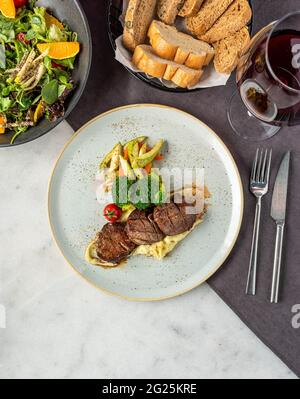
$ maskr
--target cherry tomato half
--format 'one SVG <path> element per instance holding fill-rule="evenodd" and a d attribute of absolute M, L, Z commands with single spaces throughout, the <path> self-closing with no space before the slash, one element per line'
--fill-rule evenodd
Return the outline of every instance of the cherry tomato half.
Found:
<path fill-rule="evenodd" d="M 53 68 L 55 68 L 60 69 L 64 71 L 65 69 L 63 66 L 53 61 L 51 63 Z"/>
<path fill-rule="evenodd" d="M 108 204 L 104 209 L 103 216 L 111 223 L 113 223 L 117 221 L 121 217 L 122 213 L 121 209 L 116 205 L 114 204 Z"/>
<path fill-rule="evenodd" d="M 28 1 L 29 0 L 14 0 L 15 7 L 18 8 L 22 7 L 27 5 Z"/>
<path fill-rule="evenodd" d="M 26 44 L 30 44 L 30 41 L 26 40 L 25 37 L 26 39 L 26 34 L 21 32 L 22 33 L 18 33 L 17 36 L 18 41 L 22 42 Z"/>

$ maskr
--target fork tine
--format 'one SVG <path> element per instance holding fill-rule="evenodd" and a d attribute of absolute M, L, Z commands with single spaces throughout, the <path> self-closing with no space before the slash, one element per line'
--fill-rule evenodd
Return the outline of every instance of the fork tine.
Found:
<path fill-rule="evenodd" d="M 257 148 L 255 157 L 253 163 L 251 175 L 251 180 L 254 181 L 255 179 L 257 167 L 257 163 L 258 159 L 259 148 Z"/>
<path fill-rule="evenodd" d="M 272 150 L 271 148 L 268 161 L 268 165 L 264 180 L 265 183 L 268 184 L 269 184 L 270 171 L 271 167 L 272 159 Z"/>
<path fill-rule="evenodd" d="M 264 152 L 263 163 L 260 176 L 260 182 L 264 182 L 265 174 L 266 164 L 268 153 L 268 149 L 264 150 Z"/>
<path fill-rule="evenodd" d="M 259 156 L 259 160 L 258 167 L 256 173 L 256 177 L 255 179 L 258 183 L 260 180 L 261 171 L 262 161 L 263 149 L 260 149 L 259 151 L 260 155 Z"/>

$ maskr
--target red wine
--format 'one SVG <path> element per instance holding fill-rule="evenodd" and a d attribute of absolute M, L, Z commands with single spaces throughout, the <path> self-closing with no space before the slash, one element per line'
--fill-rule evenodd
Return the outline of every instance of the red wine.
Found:
<path fill-rule="evenodd" d="M 280 81 L 289 87 L 300 91 L 300 32 L 287 30 L 278 33 L 270 39 L 269 49 L 268 54 L 271 67 Z"/>
<path fill-rule="evenodd" d="M 250 60 L 242 69 L 243 73 L 238 83 L 243 101 L 252 113 L 261 120 L 274 125 L 289 125 L 291 126 L 300 124 L 300 31 L 290 30 L 284 30 L 277 33 L 270 38 L 268 49 L 268 61 L 266 56 L 267 43 L 267 39 L 265 39 L 252 49 Z"/>

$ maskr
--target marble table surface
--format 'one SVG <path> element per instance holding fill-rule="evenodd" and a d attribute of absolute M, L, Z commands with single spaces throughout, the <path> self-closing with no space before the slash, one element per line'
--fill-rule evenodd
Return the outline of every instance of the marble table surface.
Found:
<path fill-rule="evenodd" d="M 0 338 L 0 378 L 296 378 L 292 372 L 269 350 L 257 338 L 219 298 L 206 284 L 181 297 L 158 303 L 133 303 L 105 295 L 79 277 L 66 263 L 53 241 L 47 219 L 47 186 L 53 163 L 64 144 L 72 134 L 72 129 L 64 122 L 48 135 L 24 146 L 0 150 Z"/>

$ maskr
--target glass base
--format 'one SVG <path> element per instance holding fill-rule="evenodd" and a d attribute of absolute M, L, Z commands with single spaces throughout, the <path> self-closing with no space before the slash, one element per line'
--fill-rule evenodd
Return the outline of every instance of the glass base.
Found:
<path fill-rule="evenodd" d="M 246 140 L 251 141 L 261 141 L 266 140 L 274 136 L 281 128 L 277 126 L 270 125 L 261 121 L 253 116 L 247 108 L 242 100 L 238 91 L 236 91 L 233 95 L 230 101 L 227 113 L 228 119 L 232 128 L 236 134 Z"/>

